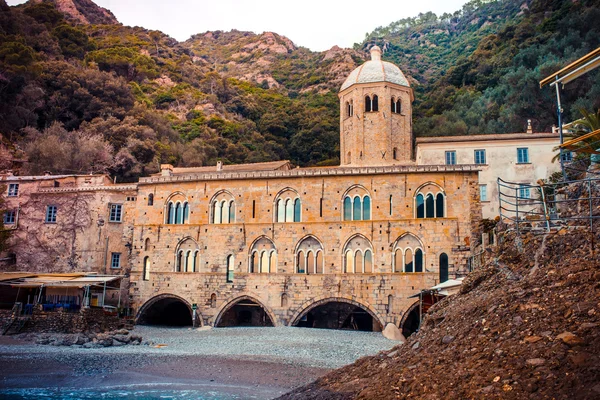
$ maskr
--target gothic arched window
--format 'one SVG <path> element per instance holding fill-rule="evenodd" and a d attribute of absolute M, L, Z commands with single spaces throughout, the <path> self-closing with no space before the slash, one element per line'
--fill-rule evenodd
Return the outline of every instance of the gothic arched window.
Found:
<path fill-rule="evenodd" d="M 210 202 L 211 206 L 211 215 L 210 222 L 213 224 L 230 224 L 236 222 L 236 205 L 232 194 L 226 191 L 221 191 L 214 195 Z"/>
<path fill-rule="evenodd" d="M 423 272 L 424 260 L 423 243 L 414 235 L 410 233 L 406 233 L 399 237 L 394 244 L 393 249 L 393 272 L 399 273 L 404 272 L 410 273 L 415 272 Z"/>
<path fill-rule="evenodd" d="M 415 205 L 416 209 L 415 216 L 417 218 L 442 218 L 446 216 L 445 198 L 446 198 L 445 194 L 442 188 L 436 184 L 432 183 L 428 183 L 423 185 L 417 190 L 415 198 Z"/>
<path fill-rule="evenodd" d="M 296 272 L 299 273 L 316 274 L 323 273 L 324 269 L 323 258 L 323 248 L 321 242 L 313 236 L 308 236 L 299 242 L 296 248 Z"/>
<path fill-rule="evenodd" d="M 378 97 L 377 95 L 373 95 L 372 102 L 372 111 L 378 111 Z"/>
<path fill-rule="evenodd" d="M 365 96 L 365 112 L 371 112 L 372 110 L 372 104 L 370 96 Z"/>
<path fill-rule="evenodd" d="M 370 196 L 366 189 L 360 186 L 353 186 L 344 195 L 342 204 L 343 212 L 342 217 L 344 221 L 357 220 L 371 220 L 371 209 L 372 205 Z"/>
<path fill-rule="evenodd" d="M 344 247 L 343 273 L 373 273 L 373 254 L 372 245 L 368 239 L 361 235 L 356 235 L 349 239 Z"/>
<path fill-rule="evenodd" d="M 273 242 L 268 238 L 263 236 L 255 241 L 250 248 L 249 261 L 249 273 L 267 273 L 276 272 L 277 268 L 277 251 Z"/>
<path fill-rule="evenodd" d="M 302 202 L 296 191 L 288 188 L 281 191 L 276 197 L 274 205 L 274 212 L 275 222 L 301 222 L 301 206 Z"/>

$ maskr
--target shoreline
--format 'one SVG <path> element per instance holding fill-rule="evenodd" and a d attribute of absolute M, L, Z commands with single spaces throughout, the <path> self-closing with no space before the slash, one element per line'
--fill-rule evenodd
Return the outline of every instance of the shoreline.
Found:
<path fill-rule="evenodd" d="M 393 347 L 396 343 L 370 333 L 294 328 L 222 328 L 205 331 L 155 327 L 142 327 L 134 331 L 155 343 L 165 343 L 166 347 L 128 346 L 89 349 L 35 344 L 8 337 L 0 337 L 0 397 L 12 399 L 36 398 L 61 399 L 96 398 L 101 393 L 103 399 L 121 398 L 140 399 L 154 398 L 201 399 L 273 399 L 297 387 L 310 383 L 338 366 L 346 365 L 363 356 Z"/>

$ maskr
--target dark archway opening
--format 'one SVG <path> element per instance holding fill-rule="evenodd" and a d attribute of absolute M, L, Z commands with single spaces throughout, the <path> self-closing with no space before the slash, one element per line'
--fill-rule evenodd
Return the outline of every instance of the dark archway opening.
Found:
<path fill-rule="evenodd" d="M 180 326 L 192 326 L 192 318 L 190 310 L 184 302 L 175 298 L 164 298 L 154 302 L 145 309 L 139 317 L 138 324 L 147 325 Z"/>
<path fill-rule="evenodd" d="M 255 301 L 245 299 L 239 301 L 224 312 L 215 327 L 257 326 L 260 327 L 270 327 L 274 326 L 273 322 L 263 307 Z"/>
<path fill-rule="evenodd" d="M 378 321 L 368 312 L 364 309 L 356 305 L 343 302 L 332 301 L 317 306 L 311 309 L 299 319 L 295 325 L 299 327 L 304 327 L 326 329 L 356 330 L 361 331 L 381 331 L 381 327 Z"/>
<path fill-rule="evenodd" d="M 417 332 L 420 326 L 420 321 L 421 317 L 420 312 L 420 306 L 417 305 L 410 310 L 408 314 L 404 319 L 401 328 L 403 336 L 407 338 L 414 333 Z"/>

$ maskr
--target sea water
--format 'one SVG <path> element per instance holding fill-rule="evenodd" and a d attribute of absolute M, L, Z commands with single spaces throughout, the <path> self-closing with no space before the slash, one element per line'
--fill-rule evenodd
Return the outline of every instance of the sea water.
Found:
<path fill-rule="evenodd" d="M 109 389 L 111 390 L 89 389 L 36 388 L 26 388 L 24 389 L 0 389 L 0 399 L 6 400 L 37 399 L 60 400 L 111 400 L 115 399 L 138 400 L 152 399 L 173 400 L 231 400 L 254 399 L 266 398 L 262 396 L 257 397 L 253 394 L 241 395 L 212 390 L 180 389 L 159 389 L 155 388 L 151 389 Z"/>

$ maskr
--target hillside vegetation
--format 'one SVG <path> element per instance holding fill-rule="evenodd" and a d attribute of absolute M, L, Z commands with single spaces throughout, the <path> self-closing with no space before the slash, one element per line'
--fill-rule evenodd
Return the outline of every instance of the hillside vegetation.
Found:
<path fill-rule="evenodd" d="M 126 180 L 156 171 L 160 163 L 188 166 L 215 164 L 217 160 L 234 163 L 287 159 L 298 165 L 336 165 L 339 161 L 339 114 L 337 92 L 345 77 L 366 59 L 366 50 L 375 42 L 385 50 L 384 58 L 397 63 L 407 74 L 416 92 L 414 132 L 418 135 L 460 134 L 521 131 L 527 118 L 533 119 L 535 130 L 548 130 L 555 120 L 553 93 L 550 89 L 539 90 L 537 80 L 599 45 L 599 2 L 587 0 L 577 2 L 554 0 L 471 2 L 456 14 L 438 17 L 430 13 L 378 28 L 353 49 L 333 48 L 323 53 L 296 47 L 289 39 L 270 32 L 259 34 L 237 31 L 200 33 L 181 43 L 160 32 L 120 25 L 111 13 L 87 0 L 32 1 L 13 8 L 0 0 L 0 133 L 16 158 L 30 159 L 23 172 L 38 173 L 48 170 L 57 173 L 108 172 Z M 590 109 L 600 106 L 600 74 L 594 73 L 566 88 L 567 119 L 579 115 L 573 111 L 580 106 Z"/>

